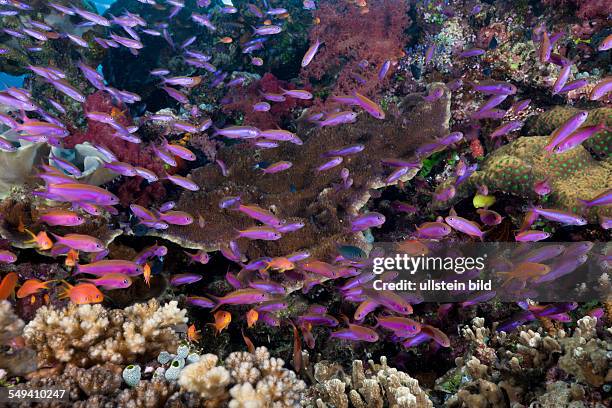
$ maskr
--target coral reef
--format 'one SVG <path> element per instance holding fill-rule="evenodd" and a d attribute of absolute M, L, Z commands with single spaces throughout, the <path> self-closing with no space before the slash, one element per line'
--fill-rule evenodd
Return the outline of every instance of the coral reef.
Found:
<path fill-rule="evenodd" d="M 312 45 L 317 41 L 325 44 L 319 51 L 316 59 L 301 71 L 300 76 L 306 80 L 331 82 L 330 95 L 348 94 L 355 89 L 370 97 L 377 96 L 392 73 L 388 73 L 384 80 L 378 79 L 378 73 L 386 61 L 396 61 L 404 54 L 400 46 L 407 41 L 405 31 L 410 22 L 408 15 L 408 2 L 392 0 L 372 0 L 367 4 L 368 12 L 364 14 L 363 9 L 352 3 L 339 0 L 321 2 L 313 17 L 320 19 L 320 24 L 312 26 L 309 36 Z"/>
<path fill-rule="evenodd" d="M 203 227 L 195 223 L 186 227 L 171 227 L 165 231 L 149 233 L 177 243 L 183 247 L 213 251 L 236 237 L 235 229 L 250 227 L 250 221 L 231 210 L 219 209 L 219 201 L 226 196 L 240 196 L 243 203 L 260 205 L 290 222 L 297 220 L 311 220 L 300 230 L 287 235 L 282 241 L 251 243 L 245 254 L 252 259 L 264 256 L 282 256 L 306 247 L 314 257 L 325 257 L 333 254 L 337 242 L 364 244 L 358 233 L 352 237 L 346 233 L 347 221 L 367 203 L 371 189 L 381 188 L 386 185 L 385 179 L 392 171 L 381 164 L 383 158 L 413 159 L 415 148 L 447 133 L 449 116 L 448 94 L 432 103 L 422 102 L 421 94 L 408 96 L 398 105 L 399 113 L 382 122 L 364 114 L 360 115 L 356 124 L 346 125 L 340 128 L 302 129 L 297 134 L 305 140 L 302 146 L 282 145 L 282 152 L 260 151 L 255 155 L 239 146 L 221 148 L 217 156 L 229 166 L 226 178 L 216 165 L 209 165 L 191 172 L 192 179 L 201 187 L 200 191 L 182 193 L 176 208 L 202 215 L 206 221 Z M 353 179 L 353 185 L 349 191 L 335 191 L 331 184 L 340 182 L 339 168 L 317 173 L 313 168 L 313 163 L 324 163 L 326 159 L 322 156 L 325 152 L 356 144 L 364 144 L 369 147 L 358 155 L 346 157 L 341 166 L 348 169 Z M 281 174 L 263 174 L 257 171 L 258 164 L 271 162 L 280 155 L 294 165 Z M 415 175 L 416 169 L 412 169 L 402 180 L 406 181 Z"/>
<path fill-rule="evenodd" d="M 225 361 L 224 365 L 217 365 L 218 357 L 212 354 L 202 355 L 199 361 L 188 365 L 182 371 L 178 382 L 181 387 L 188 391 L 197 393 L 212 406 L 217 406 L 230 397 L 229 406 L 233 408 L 244 407 L 258 408 L 269 407 L 293 407 L 298 406 L 305 388 L 305 383 L 297 378 L 294 372 L 283 367 L 285 363 L 282 359 L 271 357 L 266 347 L 258 347 L 253 353 L 243 352 L 235 352 L 229 355 Z"/>
<path fill-rule="evenodd" d="M 587 316 L 577 321 L 577 327 L 572 332 L 560 330 L 553 334 L 549 334 L 540 329 L 536 331 L 522 327 L 512 333 L 494 332 L 484 326 L 484 318 L 475 318 L 470 326 L 465 326 L 461 333 L 468 344 L 468 352 L 456 359 L 457 368 L 452 370 L 437 381 L 437 389 L 453 394 L 446 402 L 446 407 L 482 407 L 518 404 L 527 405 L 536 400 L 547 406 L 604 406 L 589 401 L 612 376 L 610 361 L 612 344 L 609 340 L 610 333 L 597 333 L 597 318 Z M 544 389 L 545 379 L 550 381 Z M 577 405 L 579 400 L 584 405 Z"/>
<path fill-rule="evenodd" d="M 373 407 L 422 408 L 433 407 L 432 402 L 419 385 L 418 381 L 407 374 L 394 368 L 388 367 L 386 357 L 382 357 L 379 365 L 370 360 L 366 370 L 361 360 L 354 361 L 350 375 L 343 374 L 341 366 L 325 361 L 314 364 L 314 375 L 317 383 L 308 390 L 306 399 L 302 402 L 302 406 L 322 408 L 329 407 L 343 408 L 354 407 L 358 408 Z"/>
<path fill-rule="evenodd" d="M 483 163 L 480 170 L 477 171 L 468 179 L 473 191 L 477 185 L 486 185 L 491 192 L 508 193 L 531 199 L 538 197 L 533 188 L 535 183 L 548 179 L 552 189 L 547 205 L 575 212 L 582 211 L 579 199 L 590 199 L 612 187 L 610 175 L 612 171 L 612 161 L 608 158 L 602 161 L 597 161 L 581 146 L 561 154 L 543 155 L 543 147 L 549 142 L 549 137 L 541 136 L 520 137 L 508 145 L 503 146 L 488 156 Z M 589 210 L 588 215 L 595 223 L 598 215 L 611 215 L 610 208 L 599 207 Z"/>
<path fill-rule="evenodd" d="M 154 299 L 145 304 L 137 304 L 122 310 L 108 310 L 100 305 L 79 305 L 71 304 L 63 310 L 45 306 L 39 309 L 35 317 L 24 329 L 26 344 L 37 351 L 40 365 L 44 366 L 58 362 L 66 363 L 71 362 L 80 367 L 87 367 L 97 363 L 110 362 L 116 364 L 148 359 L 162 350 L 175 350 L 179 340 L 171 326 L 187 323 L 186 310 L 177 308 L 177 301 L 172 301 L 162 306 Z"/>

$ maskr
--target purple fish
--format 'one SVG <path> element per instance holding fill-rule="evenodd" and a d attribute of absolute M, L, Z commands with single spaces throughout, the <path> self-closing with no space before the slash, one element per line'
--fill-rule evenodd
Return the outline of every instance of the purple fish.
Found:
<path fill-rule="evenodd" d="M 523 121 L 519 120 L 514 120 L 507 123 L 501 125 L 494 130 L 493 131 L 490 136 L 492 138 L 496 138 L 507 134 L 517 130 L 520 129 L 523 125 Z"/>
<path fill-rule="evenodd" d="M 430 90 L 427 96 L 424 96 L 423 99 L 429 102 L 433 102 L 437 100 L 441 97 L 442 97 L 444 93 L 444 89 L 440 87 L 436 87 L 436 88 Z"/>
<path fill-rule="evenodd" d="M 266 292 L 271 294 L 286 295 L 286 289 L 279 283 L 270 281 L 258 280 L 254 280 L 249 282 L 248 286 L 254 289 L 258 289 Z"/>
<path fill-rule="evenodd" d="M 479 56 L 485 54 L 486 51 L 482 49 L 478 48 L 473 48 L 471 49 L 465 50 L 459 54 L 460 59 L 461 58 L 465 58 Z"/>
<path fill-rule="evenodd" d="M 268 174 L 274 174 L 288 169 L 292 167 L 292 163 L 288 161 L 280 161 L 269 165 L 269 166 L 263 169 L 262 168 L 263 173 Z"/>
<path fill-rule="evenodd" d="M 589 83 L 588 80 L 584 79 L 578 79 L 580 80 L 575 80 L 568 83 L 559 90 L 558 93 L 561 94 L 565 93 L 585 87 Z"/>
<path fill-rule="evenodd" d="M 582 217 L 565 211 L 554 209 L 546 209 L 539 207 L 534 207 L 532 210 L 537 214 L 547 219 L 552 221 L 559 222 L 565 225 L 574 225 L 579 226 L 586 225 L 587 221 Z"/>
<path fill-rule="evenodd" d="M 553 263 L 550 267 L 550 271 L 546 274 L 535 279 L 534 283 L 539 283 L 550 282 L 560 278 L 574 271 L 588 260 L 588 255 L 581 255 L 576 257 L 572 256 L 568 257 L 564 257 L 560 259 Z"/>
<path fill-rule="evenodd" d="M 485 94 L 494 95 L 511 95 L 516 93 L 517 89 L 515 85 L 504 82 L 491 82 L 489 83 L 477 83 L 471 84 L 474 90 Z"/>
<path fill-rule="evenodd" d="M 515 240 L 519 242 L 533 242 L 540 241 L 546 239 L 550 237 L 550 233 L 544 231 L 532 230 L 527 230 L 519 233 L 515 235 Z"/>
<path fill-rule="evenodd" d="M 386 218 L 382 214 L 375 212 L 370 212 L 351 219 L 351 231 L 356 232 L 363 231 L 370 228 L 375 227 L 380 227 L 385 222 Z"/>
<path fill-rule="evenodd" d="M 551 152 L 559 143 L 576 130 L 585 122 L 588 117 L 588 111 L 581 111 L 571 117 L 562 125 L 558 128 L 553 131 L 551 135 L 551 138 L 548 144 L 544 146 L 544 150 Z"/>
<path fill-rule="evenodd" d="M 171 286 L 178 286 L 185 285 L 197 282 L 202 279 L 202 275 L 189 273 L 180 274 L 172 275 L 169 282 Z"/>
<path fill-rule="evenodd" d="M 0 250 L 0 262 L 5 263 L 13 263 L 17 260 L 17 256 L 13 253 L 7 250 Z"/>
<path fill-rule="evenodd" d="M 454 229 L 458 231 L 474 237 L 478 237 L 482 241 L 484 236 L 484 232 L 480 230 L 480 227 L 476 223 L 455 215 L 445 217 L 444 221 Z"/>
<path fill-rule="evenodd" d="M 612 189 L 608 189 L 600 194 L 594 198 L 589 200 L 582 200 L 584 199 L 579 200 L 584 206 L 588 208 L 596 206 L 606 206 L 612 204 Z"/>
<path fill-rule="evenodd" d="M 391 65 L 391 61 L 390 60 L 386 60 L 381 67 L 378 73 L 378 77 L 379 81 L 382 81 L 385 77 L 388 72 Z"/>
<path fill-rule="evenodd" d="M 349 327 L 345 329 L 341 329 L 331 333 L 330 336 L 331 338 L 335 338 L 352 341 L 359 341 L 374 342 L 378 341 L 379 337 L 377 333 L 369 327 L 356 325 L 354 324 L 349 324 Z"/>
<path fill-rule="evenodd" d="M 202 308 L 214 308 L 215 304 L 213 301 L 205 297 L 201 296 L 188 296 L 185 300 L 186 304 Z"/>
<path fill-rule="evenodd" d="M 608 129 L 604 122 L 597 125 L 584 127 L 578 129 L 559 142 L 554 148 L 554 153 L 559 154 L 573 149 L 588 139 L 592 137 L 604 129 Z"/>
<path fill-rule="evenodd" d="M 553 90 L 552 94 L 554 95 L 560 92 L 563 88 L 565 85 L 571 73 L 571 69 L 572 65 L 566 65 L 561 68 L 561 69 L 557 78 L 553 86 Z"/>

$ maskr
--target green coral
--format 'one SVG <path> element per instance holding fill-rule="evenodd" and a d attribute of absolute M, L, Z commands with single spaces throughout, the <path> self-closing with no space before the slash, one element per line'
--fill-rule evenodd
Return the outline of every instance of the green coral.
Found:
<path fill-rule="evenodd" d="M 597 161 L 581 146 L 561 154 L 545 155 L 543 148 L 548 142 L 549 136 L 533 136 L 520 138 L 494 152 L 486 159 L 481 168 L 470 177 L 468 185 L 473 188 L 478 185 L 486 184 L 491 192 L 504 192 L 522 196 L 534 200 L 537 196 L 533 189 L 535 183 L 548 179 L 552 189 L 549 199 L 549 206 L 575 212 L 583 211 L 578 199 L 591 199 L 612 187 L 612 158 L 609 157 L 602 161 Z M 591 209 L 587 215 L 592 222 L 597 222 L 597 214 L 612 215 L 612 208 L 597 207 Z"/>
<path fill-rule="evenodd" d="M 535 135 L 546 135 L 551 133 L 560 126 L 572 116 L 581 110 L 570 106 L 558 106 L 549 111 L 540 114 L 527 124 L 527 128 L 528 134 Z M 612 153 L 612 131 L 602 131 L 584 142 L 585 147 L 598 158 L 609 157 Z M 595 109 L 589 111 L 589 115 L 583 126 L 590 126 L 605 123 L 608 127 L 612 127 L 612 108 L 603 107 Z"/>

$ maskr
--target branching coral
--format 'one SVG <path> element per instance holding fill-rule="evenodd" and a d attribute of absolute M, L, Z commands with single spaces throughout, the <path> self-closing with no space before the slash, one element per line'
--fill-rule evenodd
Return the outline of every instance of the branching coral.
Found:
<path fill-rule="evenodd" d="M 382 356 L 379 364 L 369 361 L 367 370 L 360 359 L 353 362 L 351 376 L 343 375 L 341 370 L 326 361 L 315 364 L 315 377 L 318 383 L 309 389 L 309 393 L 302 406 L 313 407 L 323 408 L 327 407 L 346 408 L 350 406 L 361 408 L 371 407 L 378 408 L 386 407 L 407 408 L 421 408 L 434 407 L 427 394 L 420 387 L 418 381 L 404 372 L 388 366 L 386 357 Z"/>
<path fill-rule="evenodd" d="M 258 347 L 253 354 L 245 352 L 236 352 L 229 355 L 225 362 L 225 366 L 217 366 L 218 356 L 210 354 L 203 355 L 200 360 L 185 367 L 182 371 L 178 382 L 185 390 L 197 393 L 206 400 L 207 406 L 218 406 L 231 395 L 230 408 L 272 408 L 297 407 L 306 384 L 297 378 L 294 372 L 284 368 L 284 361 L 271 356 L 265 347 Z M 230 390 L 228 395 L 227 388 L 230 384 L 234 384 Z"/>
<path fill-rule="evenodd" d="M 186 310 L 177 308 L 177 302 L 173 301 L 161 307 L 154 299 L 145 304 L 137 304 L 122 310 L 107 310 L 101 305 L 78 305 L 70 304 L 67 308 L 59 310 L 51 307 L 43 307 L 38 310 L 36 316 L 24 329 L 24 335 L 27 344 L 37 351 L 40 363 L 44 365 L 56 362 L 72 362 L 79 366 L 86 367 L 96 363 L 110 362 L 118 364 L 149 358 L 163 350 L 173 351 L 177 348 L 178 338 L 172 326 L 186 323 Z"/>
<path fill-rule="evenodd" d="M 541 330 L 536 331 L 523 328 L 509 334 L 502 332 L 493 333 L 484 326 L 484 319 L 475 318 L 471 326 L 462 328 L 462 335 L 468 343 L 468 352 L 456 361 L 458 368 L 453 370 L 439 380 L 436 388 L 455 394 L 447 402 L 447 407 L 496 406 L 507 398 L 511 404 L 528 404 L 537 400 L 557 406 L 552 402 L 564 400 L 587 400 L 583 388 L 598 390 L 612 376 L 611 361 L 611 343 L 596 330 L 597 319 L 588 316 L 579 320 L 576 329 L 570 333 L 562 330 L 550 335 Z M 545 390 L 540 387 L 546 379 L 559 380 Z M 552 389 L 561 389 L 566 390 L 556 396 L 551 394 Z M 453 389 L 448 386 L 454 382 Z"/>

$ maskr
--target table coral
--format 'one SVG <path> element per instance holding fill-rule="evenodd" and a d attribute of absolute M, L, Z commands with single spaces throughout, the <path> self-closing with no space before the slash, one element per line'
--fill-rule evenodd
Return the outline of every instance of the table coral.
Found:
<path fill-rule="evenodd" d="M 72 362 L 79 366 L 86 367 L 96 363 L 111 362 L 117 364 L 148 358 L 163 350 L 174 351 L 178 343 L 178 338 L 172 326 L 186 323 L 186 310 L 177 308 L 177 301 L 172 301 L 162 306 L 154 299 L 145 304 L 137 304 L 122 310 L 108 310 L 100 305 L 80 305 L 70 304 L 66 309 L 57 309 L 50 307 L 43 307 L 38 310 L 36 316 L 24 329 L 24 336 L 28 345 L 38 351 L 39 361 L 43 366 L 57 362 Z"/>
<path fill-rule="evenodd" d="M 388 157 L 410 159 L 418 146 L 448 133 L 449 109 L 449 97 L 447 93 L 434 103 L 424 102 L 420 94 L 408 96 L 399 105 L 400 112 L 397 116 L 391 115 L 383 122 L 364 114 L 359 116 L 357 123 L 336 128 L 303 129 L 297 133 L 304 141 L 303 146 L 283 145 L 277 149 L 252 151 L 237 145 L 221 148 L 217 155 L 228 165 L 228 176 L 224 177 L 216 164 L 193 170 L 191 177 L 200 187 L 200 191 L 182 193 L 176 208 L 204 217 L 205 223 L 202 227 L 197 223 L 187 226 L 171 226 L 168 230 L 149 233 L 177 243 L 183 247 L 212 251 L 236 238 L 236 230 L 251 226 L 253 222 L 235 211 L 220 209 L 218 203 L 225 196 L 241 196 L 243 204 L 253 204 L 269 209 L 283 219 L 309 221 L 301 230 L 286 234 L 281 241 L 269 242 L 251 242 L 246 254 L 252 259 L 262 256 L 282 256 L 306 247 L 314 257 L 324 257 L 331 254 L 339 242 L 363 244 L 362 234 L 346 234 L 348 221 L 369 201 L 370 190 L 387 186 L 385 179 L 392 170 L 382 166 L 381 159 Z M 316 173 L 316 165 L 324 162 L 323 152 L 361 143 L 367 147 L 359 154 L 345 157 L 343 165 L 329 171 Z M 293 162 L 293 167 L 279 174 L 264 174 L 255 167 L 262 163 L 271 163 L 279 158 Z M 354 182 L 350 190 L 336 192 L 332 185 L 340 182 L 340 167 L 347 168 Z M 407 181 L 415 175 L 417 170 L 413 168 L 402 180 Z"/>
<path fill-rule="evenodd" d="M 387 358 L 382 356 L 379 365 L 369 360 L 367 369 L 365 369 L 361 360 L 353 361 L 351 376 L 343 374 L 341 368 L 324 361 L 315 364 L 315 377 L 318 383 L 309 389 L 307 396 L 302 405 L 306 407 L 324 408 L 328 407 L 345 408 L 351 407 L 362 408 L 370 407 L 377 408 L 387 407 L 406 408 L 422 408 L 433 407 L 432 402 L 419 385 L 418 381 L 407 374 L 387 365 Z"/>

